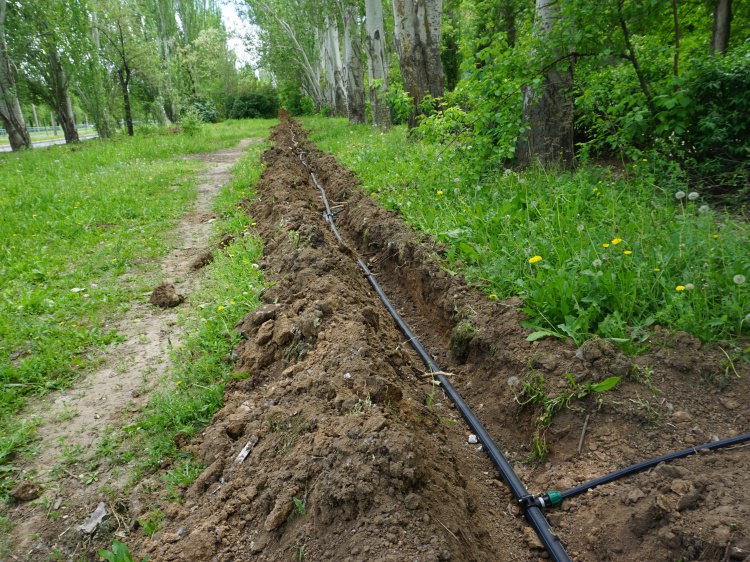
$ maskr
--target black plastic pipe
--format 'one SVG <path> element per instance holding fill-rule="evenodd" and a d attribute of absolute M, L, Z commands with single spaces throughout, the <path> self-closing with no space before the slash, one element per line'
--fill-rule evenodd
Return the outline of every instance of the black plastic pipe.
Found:
<path fill-rule="evenodd" d="M 750 441 L 750 434 L 744 434 L 738 436 L 685 449 L 661 456 L 653 459 L 640 462 L 586 482 L 562 492 L 548 492 L 536 499 L 541 501 L 540 507 L 557 507 L 566 499 L 573 497 L 603 484 L 644 471 L 663 462 L 667 462 L 692 455 L 704 450 L 712 450 Z"/>
<path fill-rule="evenodd" d="M 525 486 L 486 429 L 440 369 L 434 359 L 424 348 L 392 304 L 363 260 L 357 256 L 357 263 L 365 273 L 370 284 L 376 292 L 399 328 L 408 339 L 408 341 L 439 382 L 445 392 L 455 405 L 501 474 L 516 500 L 522 508 L 526 518 L 532 526 L 547 551 L 555 562 L 570 562 L 571 560 L 560 541 L 553 533 L 547 520 L 533 497 Z M 330 226 L 337 240 L 344 242 L 335 225 L 325 190 L 320 184 L 300 150 L 299 157 L 301 162 L 308 171 L 315 187 L 320 191 L 325 207 L 324 217 Z M 292 128 L 292 140 L 296 148 L 297 144 Z"/>

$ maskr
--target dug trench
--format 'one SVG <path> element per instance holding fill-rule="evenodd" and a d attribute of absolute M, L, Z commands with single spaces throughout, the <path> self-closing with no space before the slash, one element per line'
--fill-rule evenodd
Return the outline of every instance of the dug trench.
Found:
<path fill-rule="evenodd" d="M 245 317 L 237 327 L 245 339 L 233 352 L 237 371 L 248 376 L 227 385 L 224 406 L 203 434 L 186 447 L 208 468 L 184 491 L 184 503 L 164 503 L 165 525 L 136 549 L 156 560 L 420 560 L 538 560 L 547 556 L 491 463 L 395 325 L 357 266 L 355 256 L 362 256 L 406 321 L 496 439 L 532 493 L 563 489 L 626 465 L 678 449 L 748 431 L 748 366 L 732 362 L 730 371 L 721 348 L 705 349 L 691 336 L 655 330 L 639 356 L 626 356 L 613 343 L 595 339 L 580 348 L 554 338 L 528 342 L 520 300 L 493 301 L 444 269 L 440 245 L 413 232 L 393 213 L 382 209 L 359 189 L 354 175 L 314 147 L 297 124 L 284 116 L 264 157 L 267 167 L 247 208 L 265 245 L 262 267 L 272 285 L 263 295 L 266 304 Z M 574 560 L 747 560 L 750 514 L 746 498 L 748 449 L 739 448 L 697 455 L 597 489 L 567 502 L 549 519 Z M 544 403 L 522 405 L 534 396 L 554 397 L 613 376 L 622 377 L 615 389 L 566 399 L 551 424 L 540 425 Z M 327 191 L 346 244 L 337 242 L 322 217 L 323 203 L 299 157 L 300 150 Z M 532 442 L 550 447 L 545 461 L 533 460 Z"/>

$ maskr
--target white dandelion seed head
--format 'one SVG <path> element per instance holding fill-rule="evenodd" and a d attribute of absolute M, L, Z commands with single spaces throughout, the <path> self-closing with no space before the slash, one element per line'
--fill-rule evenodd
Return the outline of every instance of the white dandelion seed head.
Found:
<path fill-rule="evenodd" d="M 695 289 L 695 285 L 691 283 L 687 283 L 685 286 L 685 290 L 690 291 Z"/>
<path fill-rule="evenodd" d="M 734 284 L 741 285 L 745 283 L 746 279 L 744 275 L 738 274 L 733 277 Z"/>
<path fill-rule="evenodd" d="M 577 227 L 577 231 L 579 232 L 583 232 L 585 228 L 584 224 L 579 224 Z"/>
<path fill-rule="evenodd" d="M 750 313 L 748 313 L 747 315 L 746 313 L 744 320 L 748 322 L 750 322 Z"/>
<path fill-rule="evenodd" d="M 705 205 L 700 206 L 698 210 L 699 213 L 702 214 L 707 213 L 710 209 L 710 207 L 709 206 L 704 204 Z"/>
<path fill-rule="evenodd" d="M 697 200 L 700 196 L 701 195 L 697 192 L 690 192 L 687 197 L 689 199 L 687 200 L 693 201 Z"/>
<path fill-rule="evenodd" d="M 596 268 L 598 268 L 602 266 L 602 260 L 598 259 L 594 259 L 596 260 L 593 260 L 592 265 Z"/>
<path fill-rule="evenodd" d="M 686 194 L 684 191 L 679 191 L 675 193 L 675 198 L 679 200 L 685 198 Z"/>

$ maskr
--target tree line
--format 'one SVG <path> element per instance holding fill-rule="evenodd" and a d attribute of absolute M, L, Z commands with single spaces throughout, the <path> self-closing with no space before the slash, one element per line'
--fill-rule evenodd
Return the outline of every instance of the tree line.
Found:
<path fill-rule="evenodd" d="M 512 160 L 519 164 L 570 164 L 577 158 L 594 155 L 634 157 L 655 147 L 667 155 L 678 153 L 686 165 L 703 166 L 705 157 L 714 163 L 703 172 L 710 177 L 737 173 L 737 162 L 746 173 L 750 125 L 743 114 L 750 105 L 750 6 L 721 0 L 390 0 L 247 0 L 249 18 L 259 26 L 261 63 L 276 78 L 287 106 L 321 111 L 380 126 L 401 121 L 420 126 L 417 134 L 453 141 L 462 135 L 495 159 Z"/>
<path fill-rule="evenodd" d="M 53 121 L 61 127 L 67 142 L 78 141 L 76 125 L 86 119 L 94 123 L 100 136 L 109 136 L 114 126 L 120 122 L 132 136 L 135 116 L 165 124 L 177 121 L 185 110 L 197 111 L 204 120 L 212 121 L 231 114 L 240 117 L 261 113 L 276 113 L 275 90 L 260 84 L 251 69 L 236 70 L 234 54 L 227 48 L 227 36 L 216 0 L 0 0 L 0 119 L 14 150 L 31 147 L 28 124 L 38 125 L 41 107 L 49 108 Z M 261 91 L 261 103 L 248 106 L 245 94 L 248 90 Z"/>

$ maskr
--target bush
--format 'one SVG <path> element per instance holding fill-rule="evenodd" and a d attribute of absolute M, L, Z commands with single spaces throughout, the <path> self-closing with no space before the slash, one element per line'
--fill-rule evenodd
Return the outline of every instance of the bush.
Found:
<path fill-rule="evenodd" d="M 203 121 L 197 111 L 192 107 L 185 111 L 182 115 L 179 122 L 182 131 L 189 136 L 193 136 L 199 132 Z"/>
<path fill-rule="evenodd" d="M 202 122 L 209 123 L 214 123 L 218 121 L 218 112 L 214 104 L 210 100 L 202 99 L 198 99 L 192 103 L 191 107 L 199 117 Z"/>
<path fill-rule="evenodd" d="M 254 118 L 272 118 L 276 116 L 278 112 L 279 104 L 278 95 L 276 89 L 269 85 L 261 84 L 248 87 L 236 95 L 229 98 L 228 103 L 229 110 L 228 113 L 229 118 L 235 119 Z"/>

